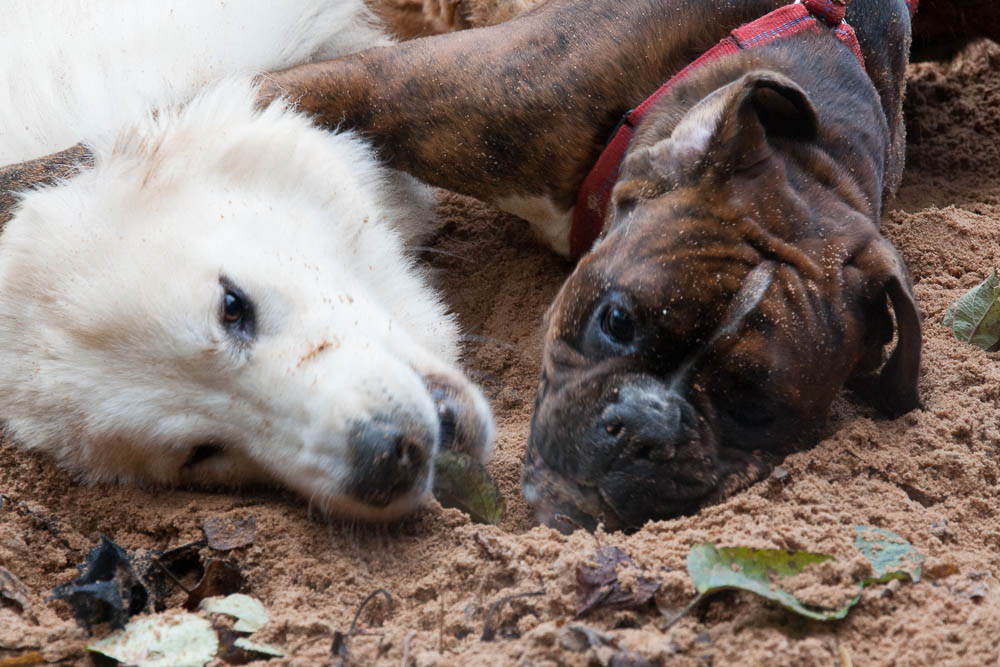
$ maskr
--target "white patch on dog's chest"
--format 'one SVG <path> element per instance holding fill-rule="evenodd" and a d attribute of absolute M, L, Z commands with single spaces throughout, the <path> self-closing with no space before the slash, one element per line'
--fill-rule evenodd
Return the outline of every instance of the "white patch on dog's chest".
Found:
<path fill-rule="evenodd" d="M 570 231 L 572 226 L 573 208 L 562 209 L 549 198 L 540 196 L 522 197 L 516 195 L 498 199 L 495 204 L 501 209 L 528 221 L 537 238 L 561 255 L 569 257 L 570 252 Z"/>

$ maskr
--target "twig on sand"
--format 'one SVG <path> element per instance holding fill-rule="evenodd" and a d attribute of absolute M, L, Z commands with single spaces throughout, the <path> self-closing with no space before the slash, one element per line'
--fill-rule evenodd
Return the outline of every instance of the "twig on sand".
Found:
<path fill-rule="evenodd" d="M 853 663 L 850 652 L 846 644 L 839 642 L 838 645 L 838 649 L 840 661 L 840 667 L 853 667 Z"/>
<path fill-rule="evenodd" d="M 355 633 L 360 616 L 370 601 L 380 594 L 386 598 L 387 604 L 391 606 L 393 601 L 390 593 L 384 589 L 379 588 L 368 595 L 361 603 L 357 609 L 349 629 L 347 633 L 335 632 L 333 638 L 331 646 L 331 653 L 336 657 L 340 659 L 336 664 L 340 667 L 347 667 L 349 664 L 349 655 L 348 646 L 349 640 Z"/>
<path fill-rule="evenodd" d="M 476 543 L 486 558 L 495 561 L 504 561 L 505 559 L 501 556 L 495 553 L 490 546 L 481 535 L 481 534 L 477 532 L 473 536 Z"/>
<path fill-rule="evenodd" d="M 417 632 L 416 630 L 410 630 L 404 642 L 403 653 L 400 667 L 407 667 L 412 640 L 416 636 Z"/>
<path fill-rule="evenodd" d="M 481 641 L 492 641 L 495 637 L 497 630 L 493 625 L 493 618 L 502 608 L 506 603 L 515 599 L 544 595 L 544 590 L 534 591 L 509 595 L 502 598 L 493 604 L 488 610 L 484 624 L 484 628 L 481 637 Z"/>
<path fill-rule="evenodd" d="M 439 613 L 438 636 L 438 652 L 443 654 L 443 639 L 445 619 L 445 611 L 444 594 L 443 591 L 439 597 Z"/>
<path fill-rule="evenodd" d="M 160 558 L 154 555 L 150 559 L 151 562 L 161 569 L 164 574 L 180 589 L 190 596 L 193 591 L 183 584 L 170 570 L 165 564 L 161 562 Z"/>
<path fill-rule="evenodd" d="M 702 593 L 699 593 L 679 612 L 665 623 L 660 629 L 663 633 L 667 630 L 694 608 L 706 595 Z"/>

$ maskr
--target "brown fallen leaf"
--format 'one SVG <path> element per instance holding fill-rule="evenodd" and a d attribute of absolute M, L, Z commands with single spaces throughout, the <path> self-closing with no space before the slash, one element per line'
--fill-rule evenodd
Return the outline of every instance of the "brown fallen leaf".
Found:
<path fill-rule="evenodd" d="M 217 516 L 204 518 L 203 528 L 209 547 L 218 551 L 225 551 L 252 544 L 255 538 L 256 522 L 256 517 L 252 515 L 244 519 Z"/>
<path fill-rule="evenodd" d="M 576 616 L 580 617 L 596 608 L 605 607 L 620 609 L 640 607 L 648 603 L 652 598 L 660 584 L 659 580 L 640 574 L 631 589 L 624 587 L 618 579 L 618 566 L 623 565 L 636 567 L 634 562 L 628 554 L 614 546 L 601 546 L 596 553 L 596 565 L 585 561 L 578 564 L 576 572 L 577 584 Z"/>
<path fill-rule="evenodd" d="M 218 559 L 212 559 L 205 565 L 205 573 L 194 589 L 188 591 L 188 597 L 184 603 L 184 608 L 190 611 L 197 609 L 202 600 L 209 597 L 218 596 L 225 596 L 240 591 L 244 584 L 244 578 L 240 569 L 235 563 Z"/>

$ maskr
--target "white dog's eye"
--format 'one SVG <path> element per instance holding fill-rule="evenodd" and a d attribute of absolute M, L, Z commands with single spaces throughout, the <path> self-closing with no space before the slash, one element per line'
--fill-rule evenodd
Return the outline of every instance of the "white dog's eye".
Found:
<path fill-rule="evenodd" d="M 242 342 L 249 342 L 253 340 L 256 330 L 255 312 L 252 303 L 245 293 L 228 279 L 222 276 L 220 283 L 223 288 L 220 317 L 221 322 L 226 331 Z"/>
<path fill-rule="evenodd" d="M 244 316 L 244 304 L 237 294 L 227 290 L 224 297 L 223 313 L 223 317 L 226 322 L 230 324 L 236 323 Z"/>

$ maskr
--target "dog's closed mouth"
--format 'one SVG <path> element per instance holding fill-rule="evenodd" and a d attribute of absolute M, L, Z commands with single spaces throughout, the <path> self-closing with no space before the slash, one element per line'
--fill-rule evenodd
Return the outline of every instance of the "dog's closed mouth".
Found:
<path fill-rule="evenodd" d="M 484 416 L 481 412 L 489 410 L 478 403 L 474 397 L 446 377 L 438 375 L 427 375 L 422 379 L 434 404 L 439 423 L 439 449 L 468 454 L 480 460 L 488 449 L 492 435 L 488 424 L 483 420 L 488 420 L 488 414 Z"/>
<path fill-rule="evenodd" d="M 439 440 L 442 449 L 453 449 L 458 432 L 458 425 L 453 398 L 447 390 L 443 388 L 429 386 L 431 396 L 438 414 L 440 431 Z"/>
<path fill-rule="evenodd" d="M 545 463 L 540 456 L 535 456 L 526 461 L 522 476 L 522 486 L 526 500 L 533 507 L 537 521 L 543 524 L 567 534 L 580 527 L 592 532 L 600 522 L 607 528 L 615 528 L 617 523 L 613 517 L 609 519 L 611 511 L 602 500 L 595 486 L 585 487 L 572 481 L 556 472 Z"/>

